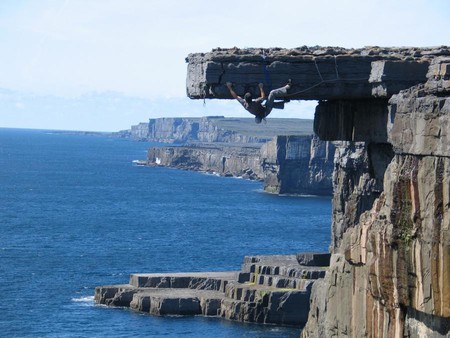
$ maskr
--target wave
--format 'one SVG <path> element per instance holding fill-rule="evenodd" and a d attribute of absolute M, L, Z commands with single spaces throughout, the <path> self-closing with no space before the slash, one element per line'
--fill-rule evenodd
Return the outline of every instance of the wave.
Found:
<path fill-rule="evenodd" d="M 94 301 L 94 296 L 81 296 L 83 297 L 73 298 L 71 300 L 72 302 L 83 303 L 93 303 Z"/>

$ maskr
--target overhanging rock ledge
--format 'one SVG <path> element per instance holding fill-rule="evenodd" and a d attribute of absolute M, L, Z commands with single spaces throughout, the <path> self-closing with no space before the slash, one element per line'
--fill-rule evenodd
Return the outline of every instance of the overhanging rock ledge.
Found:
<path fill-rule="evenodd" d="M 294 49 L 271 48 L 267 49 L 217 49 L 207 53 L 190 54 L 187 59 L 187 95 L 193 99 L 232 99 L 224 83 L 232 81 L 238 96 L 248 91 L 256 95 L 261 81 L 267 90 L 281 86 L 290 78 L 294 84 L 287 98 L 293 100 L 319 100 L 315 113 L 314 130 L 322 140 L 341 141 L 335 156 L 333 179 L 331 262 L 323 280 L 316 281 L 312 288 L 309 316 L 301 337 L 450 337 L 450 49 L 446 46 L 426 48 L 395 48 L 367 47 L 360 49 L 347 49 L 336 47 L 302 47 Z"/>
<path fill-rule="evenodd" d="M 269 89 L 285 85 L 288 79 L 292 79 L 293 85 L 289 95 L 289 99 L 316 100 L 350 99 L 387 98 L 401 90 L 426 81 L 426 74 L 431 60 L 436 57 L 450 55 L 449 48 L 445 46 L 426 48 L 407 47 L 399 48 L 366 47 L 359 49 L 346 49 L 338 47 L 304 47 L 291 49 L 271 48 L 266 49 L 258 48 L 239 49 L 235 48 L 226 49 L 218 48 L 206 53 L 191 53 L 186 59 L 187 65 L 187 96 L 193 99 L 213 98 L 218 99 L 232 99 L 225 82 L 233 82 L 237 93 L 251 92 L 258 95 L 258 83 L 262 83 Z"/>

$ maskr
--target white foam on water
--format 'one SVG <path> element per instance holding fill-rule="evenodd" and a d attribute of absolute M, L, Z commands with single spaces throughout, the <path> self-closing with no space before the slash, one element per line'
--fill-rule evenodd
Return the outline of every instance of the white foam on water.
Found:
<path fill-rule="evenodd" d="M 94 296 L 81 296 L 83 297 L 73 298 L 71 300 L 72 302 L 83 303 L 93 303 L 94 301 Z"/>

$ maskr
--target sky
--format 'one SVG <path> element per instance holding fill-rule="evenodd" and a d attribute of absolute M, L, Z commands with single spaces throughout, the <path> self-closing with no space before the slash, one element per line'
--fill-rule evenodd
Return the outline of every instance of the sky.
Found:
<path fill-rule="evenodd" d="M 189 53 L 210 51 L 215 48 L 247 47 L 268 48 L 272 47 L 291 48 L 303 46 L 337 46 L 349 48 L 360 48 L 366 46 L 412 46 L 421 47 L 450 45 L 450 1 L 446 0 L 305 0 L 255 1 L 246 6 L 242 0 L 213 1 L 189 0 L 0 0 L 0 127 L 105 131 L 128 129 L 132 125 L 159 117 L 195 117 L 213 115 L 252 117 L 234 100 L 191 100 L 186 97 L 186 58 Z M 290 102 L 284 110 L 275 110 L 270 118 L 290 117 L 313 118 L 315 102 Z"/>

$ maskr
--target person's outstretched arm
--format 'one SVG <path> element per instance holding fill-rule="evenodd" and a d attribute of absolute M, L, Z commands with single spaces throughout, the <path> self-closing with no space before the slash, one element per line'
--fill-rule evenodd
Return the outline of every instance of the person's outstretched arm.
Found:
<path fill-rule="evenodd" d="M 232 84 L 231 82 L 227 82 L 226 84 L 230 92 L 230 93 L 234 99 L 238 99 L 236 100 L 243 99 L 239 97 L 233 89 Z"/>

